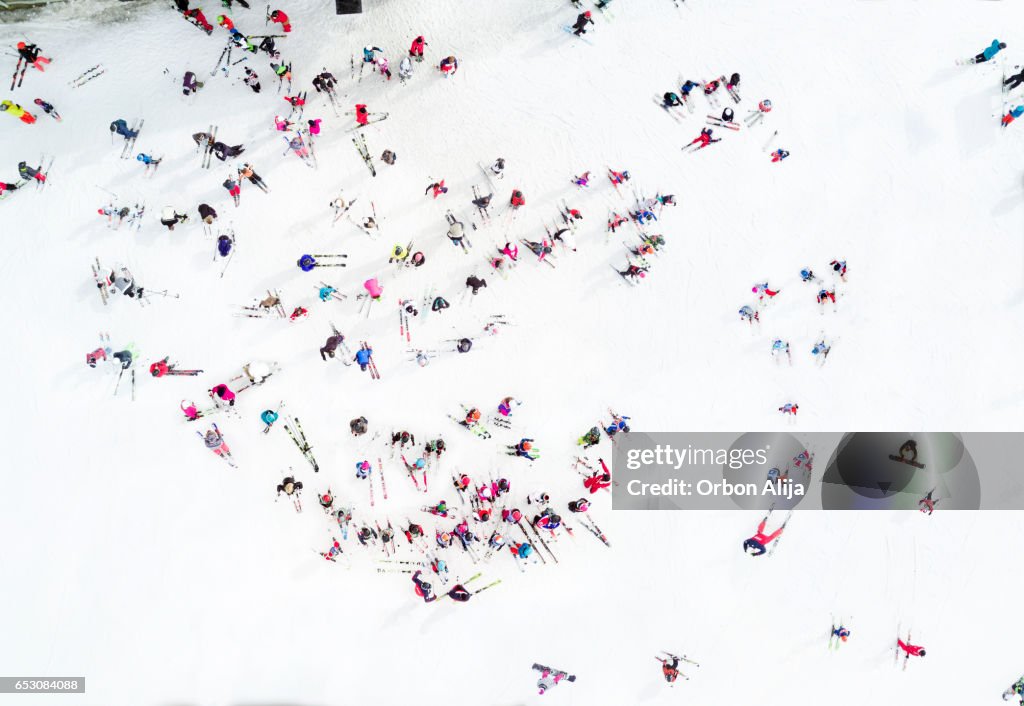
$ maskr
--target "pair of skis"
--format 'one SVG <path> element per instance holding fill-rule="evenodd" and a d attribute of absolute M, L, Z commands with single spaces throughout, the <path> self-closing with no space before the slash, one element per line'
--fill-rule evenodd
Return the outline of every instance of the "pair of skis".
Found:
<path fill-rule="evenodd" d="M 201 162 L 201 168 L 209 169 L 211 160 L 213 154 L 218 126 L 211 124 L 205 136 L 204 140 L 200 142 L 199 147 L 202 151 Z"/>
<path fill-rule="evenodd" d="M 352 139 L 357 151 L 370 171 L 372 177 L 376 177 L 376 172 L 374 164 L 365 141 L 365 135 L 362 133 L 357 133 Z"/>
<path fill-rule="evenodd" d="M 290 421 L 285 423 L 284 427 L 289 436 L 312 467 L 315 472 L 319 472 L 319 466 L 312 452 L 312 448 L 308 442 L 298 418 L 292 418 Z"/>
<path fill-rule="evenodd" d="M 77 88 L 102 75 L 107 71 L 102 65 L 97 65 L 85 71 L 67 84 L 73 88 Z"/>

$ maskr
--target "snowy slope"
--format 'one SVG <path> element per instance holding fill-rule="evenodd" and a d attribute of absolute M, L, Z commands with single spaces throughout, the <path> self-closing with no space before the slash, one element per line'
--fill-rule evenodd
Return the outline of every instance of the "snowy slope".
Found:
<path fill-rule="evenodd" d="M 857 429 L 1012 430 L 1021 428 L 1021 139 L 1018 126 L 999 130 L 999 65 L 955 67 L 997 36 L 1010 45 L 1000 60 L 1021 61 L 1013 3 L 798 3 L 617 1 L 613 23 L 596 15 L 591 47 L 560 30 L 576 13 L 560 2 L 421 3 L 393 0 L 341 19 L 329 3 L 289 2 L 295 32 L 280 44 L 303 89 L 321 65 L 335 72 L 346 109 L 361 101 L 391 117 L 366 131 L 372 154 L 395 149 L 399 162 L 370 180 L 341 119 L 314 101 L 305 115 L 324 119 L 316 172 L 285 151 L 271 118 L 285 108 L 263 54 L 210 79 L 224 35 L 206 36 L 160 5 L 110 9 L 104 19 L 67 7 L 0 29 L 5 47 L 27 36 L 56 59 L 47 74 L 30 73 L 12 98 L 27 107 L 37 95 L 57 105 L 65 120 L 26 126 L 0 115 L 0 179 L 14 180 L 17 161 L 56 154 L 51 184 L 39 194 L 29 187 L 0 204 L 8 361 L 1 421 L 9 439 L 0 517 L 6 573 L 0 656 L 6 675 L 86 675 L 85 697 L 32 697 L 33 704 L 450 703 L 516 704 L 536 701 L 534 660 L 578 674 L 544 698 L 561 703 L 808 703 L 826 698 L 835 704 L 992 701 L 1023 669 L 1014 651 L 1015 576 L 1004 544 L 1022 529 L 1011 514 L 799 514 L 777 556 L 752 563 L 739 549 L 759 519 L 745 513 L 681 515 L 614 513 L 602 493 L 593 514 L 612 539 L 611 551 L 580 530 L 554 547 L 562 563 L 516 572 L 506 556 L 483 569 L 504 582 L 466 605 L 420 605 L 405 574 L 376 574 L 373 556 L 352 545 L 353 570 L 319 560 L 331 529 L 313 493 L 329 486 L 364 519 L 426 521 L 418 506 L 455 495 L 445 481 L 450 469 L 509 476 L 517 498 L 546 488 L 562 507 L 582 490 L 569 465 L 575 439 L 612 405 L 648 431 L 791 428 L 775 409 L 788 400 L 801 404 L 795 431 Z M 525 259 L 508 281 L 485 272 L 485 248 L 504 239 L 499 223 L 475 233 L 469 257 L 447 243 L 444 209 L 472 218 L 470 187 L 483 180 L 476 163 L 500 156 L 510 165 L 494 204 L 520 187 L 528 198 L 511 234 L 538 239 L 562 197 L 586 215 L 577 254 L 559 254 L 557 270 Z M 348 434 L 347 420 L 363 413 L 383 436 L 396 427 L 446 438 L 451 449 L 429 495 L 417 495 L 393 463 L 386 468 L 390 499 L 371 510 L 352 466 L 368 452 Z M 742 73 L 740 117 L 762 97 L 776 105 L 766 123 L 690 156 L 679 151 L 702 128 L 705 102 L 679 126 L 651 102 L 678 81 Z M 662 216 L 668 247 L 641 286 L 629 289 L 608 267 L 623 265 L 626 229 L 604 236 L 606 211 L 627 206 L 600 175 L 605 166 L 629 170 L 644 194 L 674 192 L 681 205 Z M 242 418 L 217 418 L 241 468 L 232 470 L 205 450 L 177 409 L 255 358 L 280 361 L 283 371 L 238 400 Z M 414 346 L 479 333 L 489 313 L 503 312 L 517 325 L 421 369 L 407 361 L 393 302 L 433 285 L 454 305 L 414 325 Z M 543 457 L 530 469 L 451 424 L 461 402 L 490 408 L 509 393 L 522 400 L 514 433 L 535 438 Z M 207 372 L 199 379 L 139 379 L 137 401 L 112 396 L 116 371 L 81 365 L 103 330 L 116 348 L 134 341 L 145 365 L 164 356 Z M 230 166 L 199 170 L 190 135 L 213 123 L 270 184 L 269 196 L 247 186 L 236 210 L 221 186 Z M 367 43 L 385 47 L 394 65 L 419 32 L 431 43 L 411 83 L 349 80 L 349 57 Z M 193 224 L 167 232 L 157 220 L 163 204 L 191 213 L 210 202 L 239 235 L 237 254 L 222 280 L 212 240 Z M 87 267 L 93 256 L 127 264 L 145 287 L 182 293 L 180 299 L 98 301 Z M 374 346 L 382 381 L 318 358 L 330 322 Z M 282 399 L 302 421 L 324 470 L 315 476 L 278 426 L 264 437 L 258 413 Z M 851 264 L 837 311 L 821 314 L 796 273 L 807 264 L 824 276 L 835 256 Z M 154 179 L 107 141 L 107 124 L 116 117 L 146 119 L 136 150 L 166 156 Z M 306 322 L 258 321 L 231 315 L 271 286 L 312 311 Z M 348 252 L 348 268 L 325 273 L 350 299 L 321 305 L 315 295 L 320 273 L 302 274 L 293 263 L 304 252 Z M 342 189 L 383 216 L 383 238 L 372 242 L 344 220 L 332 228 L 328 203 Z M 142 231 L 108 230 L 96 212 L 110 197 L 149 204 Z M 735 316 L 755 281 L 767 279 L 783 289 L 754 333 Z M 661 648 L 688 653 L 704 666 L 669 690 L 651 657 Z M 930 653 L 903 672 L 892 667 L 891 643 L 899 620 Z M 427 267 L 395 275 L 386 262 L 391 244 L 411 241 L 428 255 Z M 825 652 L 827 620 L 832 612 L 852 617 L 853 638 L 838 655 Z M 273 494 L 289 467 L 307 484 L 301 516 Z M 352 299 L 370 276 L 381 276 L 386 297 L 362 320 Z M 815 368 L 808 351 L 821 330 L 837 340 L 825 368 Z M 776 367 L 768 353 L 775 336 L 793 343 L 793 369 Z M 463 280 L 476 271 L 490 284 L 474 301 L 458 303 Z M 242 32 L 261 33 L 262 7 L 230 13 Z M 791 158 L 772 165 L 761 147 L 775 129 Z M 191 105 L 179 93 L 185 69 L 208 82 Z M 432 67 L 449 52 L 459 58 L 460 73 L 445 82 Z M 109 73 L 77 90 L 66 83 L 97 62 Z M 235 81 L 247 64 L 263 78 L 259 96 Z M 451 192 L 436 202 L 422 194 L 430 178 L 445 178 Z M 580 194 L 568 179 L 589 168 L 599 178 Z M 466 577 L 477 570 L 452 553 L 453 570 Z"/>

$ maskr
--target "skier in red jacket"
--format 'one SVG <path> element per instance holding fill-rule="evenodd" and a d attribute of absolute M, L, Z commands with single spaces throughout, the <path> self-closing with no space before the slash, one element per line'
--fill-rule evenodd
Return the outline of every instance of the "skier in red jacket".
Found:
<path fill-rule="evenodd" d="M 611 474 L 604 462 L 603 459 L 599 459 L 603 472 L 600 473 L 595 471 L 590 477 L 586 478 L 583 482 L 584 487 L 588 489 L 592 495 L 602 489 L 610 487 L 612 483 L 612 479 Z"/>
<path fill-rule="evenodd" d="M 416 37 L 413 41 L 410 48 L 409 53 L 410 56 L 422 60 L 424 52 L 424 47 L 428 44 L 422 35 Z"/>
<path fill-rule="evenodd" d="M 908 644 L 898 638 L 898 647 L 905 652 L 906 658 L 913 656 L 918 656 L 922 657 L 926 655 L 925 649 L 921 646 L 916 646 Z"/>
<path fill-rule="evenodd" d="M 271 21 L 282 24 L 282 28 L 285 33 L 290 33 L 292 28 L 288 16 L 282 10 L 274 10 L 269 17 Z"/>
<path fill-rule="evenodd" d="M 755 535 L 744 541 L 743 546 L 745 551 L 749 554 L 754 557 L 763 555 L 767 550 L 767 546 L 778 538 L 783 532 L 785 528 L 785 523 L 775 531 L 769 534 L 765 534 L 765 529 L 768 518 L 768 515 L 759 523 Z"/>
<path fill-rule="evenodd" d="M 355 114 L 358 125 L 363 126 L 368 124 L 369 113 L 366 104 L 356 104 L 355 109 Z"/>

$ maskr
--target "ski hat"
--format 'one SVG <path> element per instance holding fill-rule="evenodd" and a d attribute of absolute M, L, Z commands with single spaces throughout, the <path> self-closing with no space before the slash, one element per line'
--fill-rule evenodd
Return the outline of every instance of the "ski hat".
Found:
<path fill-rule="evenodd" d="M 584 12 L 584 16 L 589 18 L 590 16 L 591 18 L 591 11 L 588 10 Z"/>
<path fill-rule="evenodd" d="M 415 463 L 415 466 L 420 469 L 424 468 L 425 462 L 423 458 L 418 458 Z"/>

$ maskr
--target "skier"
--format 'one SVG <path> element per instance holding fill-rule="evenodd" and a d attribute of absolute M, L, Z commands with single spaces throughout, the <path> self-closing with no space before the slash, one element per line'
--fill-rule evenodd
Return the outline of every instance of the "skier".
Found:
<path fill-rule="evenodd" d="M 448 216 L 448 221 L 450 225 L 446 235 L 452 243 L 453 245 L 465 248 L 463 243 L 464 233 L 464 225 L 462 222 L 455 220 L 453 216 Z"/>
<path fill-rule="evenodd" d="M 1002 127 L 1006 127 L 1022 115 L 1024 115 L 1024 105 L 1019 105 L 1007 111 L 1009 112 L 1001 118 L 1001 123 Z"/>
<path fill-rule="evenodd" d="M 363 48 L 363 63 L 374 64 L 376 60 L 376 52 L 384 52 L 381 48 L 374 46 L 367 46 Z"/>
<path fill-rule="evenodd" d="M 607 470 L 602 461 L 602 466 L 603 472 L 600 473 L 596 471 L 590 476 L 584 479 L 583 485 L 593 494 L 603 489 L 611 486 L 612 482 L 611 474 Z"/>
<path fill-rule="evenodd" d="M 457 343 L 456 351 L 460 353 L 467 353 L 471 350 L 472 346 L 472 340 L 468 338 L 461 338 Z"/>
<path fill-rule="evenodd" d="M 591 428 L 582 436 L 577 441 L 577 445 L 582 445 L 585 450 L 592 446 L 597 445 L 600 441 L 600 429 L 596 426 Z"/>
<path fill-rule="evenodd" d="M 36 98 L 33 102 L 37 105 L 48 115 L 49 115 L 58 121 L 62 121 L 61 117 L 52 104 L 46 102 L 40 98 Z"/>
<path fill-rule="evenodd" d="M 590 505 L 589 501 L 582 497 L 568 503 L 568 509 L 574 513 L 583 513 L 588 511 Z"/>
<path fill-rule="evenodd" d="M 201 7 L 189 10 L 184 10 L 183 13 L 186 19 L 193 19 L 197 25 L 203 29 L 209 34 L 213 29 L 213 25 L 209 23 L 207 19 L 201 10 Z"/>
<path fill-rule="evenodd" d="M 249 163 L 244 163 L 238 170 L 239 177 L 247 179 L 254 185 L 261 189 L 263 191 L 267 193 L 268 189 L 265 183 L 262 179 L 253 169 Z"/>
<path fill-rule="evenodd" d="M 472 594 L 467 590 L 463 584 L 458 583 L 446 594 L 453 600 L 459 602 L 468 602 Z"/>
<path fill-rule="evenodd" d="M 458 69 L 458 62 L 455 56 L 449 56 L 441 60 L 439 65 L 439 69 L 446 79 L 447 78 L 455 74 Z"/>
<path fill-rule="evenodd" d="M 437 599 L 433 594 L 431 585 L 419 578 L 422 573 L 422 570 L 417 570 L 412 577 L 412 581 L 414 582 L 416 595 L 422 598 L 425 603 L 429 603 Z M 410 533 L 406 532 L 407 539 Z"/>
<path fill-rule="evenodd" d="M 542 676 L 537 683 L 540 695 L 544 695 L 547 690 L 557 685 L 560 681 L 568 676 L 565 672 L 556 671 L 554 672 L 548 668 L 535 665 L 534 668 L 541 672 Z"/>
<path fill-rule="evenodd" d="M 316 136 L 320 134 L 321 130 L 320 125 L 323 119 L 317 118 L 313 119 L 307 120 L 307 130 L 310 136 Z"/>
<path fill-rule="evenodd" d="M 740 73 L 733 73 L 727 82 L 726 86 L 728 90 L 733 91 L 740 85 Z"/>
<path fill-rule="evenodd" d="M 584 188 L 588 187 L 590 178 L 590 172 L 586 170 L 582 175 L 578 176 L 574 176 L 572 183 L 578 187 Z"/>
<path fill-rule="evenodd" d="M 771 161 L 774 163 L 780 162 L 789 156 L 789 152 L 785 150 L 780 148 L 771 153 Z"/>
<path fill-rule="evenodd" d="M 367 104 L 355 104 L 355 116 L 358 126 L 366 126 L 369 121 L 369 114 Z"/>
<path fill-rule="evenodd" d="M 531 461 L 536 460 L 539 456 L 532 446 L 533 439 L 524 438 L 516 444 L 507 446 L 507 455 L 525 458 Z"/>
<path fill-rule="evenodd" d="M 228 406 L 234 406 L 236 397 L 236 394 L 225 384 L 220 384 L 209 390 L 210 396 L 219 407 L 221 402 L 225 402 Z"/>
<path fill-rule="evenodd" d="M 503 157 L 498 157 L 490 167 L 491 174 L 496 178 L 503 179 L 506 162 Z"/>
<path fill-rule="evenodd" d="M 1021 677 L 1004 692 L 1002 696 L 1003 700 L 1007 701 L 1016 696 L 1024 703 L 1024 677 Z"/>
<path fill-rule="evenodd" d="M 575 22 L 572 26 L 573 32 L 574 35 L 579 36 L 586 34 L 586 26 L 589 24 L 594 24 L 591 16 L 591 12 L 588 10 L 578 16 Z"/>
<path fill-rule="evenodd" d="M 832 260 L 830 263 L 834 272 L 845 282 L 846 280 L 847 266 L 846 261 Z"/>
<path fill-rule="evenodd" d="M 243 80 L 244 83 L 251 88 L 254 93 L 259 93 L 261 89 L 261 85 L 259 81 L 259 78 L 255 71 L 245 66 L 245 76 Z"/>
<path fill-rule="evenodd" d="M 18 165 L 19 176 L 22 180 L 29 181 L 33 179 L 41 183 L 45 183 L 46 179 L 46 174 L 41 171 L 42 165 L 40 167 L 36 168 L 29 167 L 25 161 L 21 161 Z"/>
<path fill-rule="evenodd" d="M 376 60 L 376 64 L 377 68 L 382 75 L 386 76 L 386 80 L 390 81 L 392 75 L 389 68 L 389 63 L 387 57 L 381 56 Z"/>
<path fill-rule="evenodd" d="M 218 24 L 219 25 L 228 31 L 234 29 L 234 24 L 232 20 L 226 15 L 218 15 L 216 19 Z"/>
<path fill-rule="evenodd" d="M 665 680 L 670 683 L 674 683 L 676 681 L 680 674 L 678 667 L 679 663 L 679 659 L 673 655 L 669 659 L 657 658 L 662 664 L 662 670 Z"/>
<path fill-rule="evenodd" d="M 713 143 L 721 141 L 721 138 L 712 138 L 713 131 L 710 127 L 701 129 L 700 135 L 688 144 L 687 148 L 693 145 L 698 145 L 697 150 L 702 149 Z"/>
<path fill-rule="evenodd" d="M 356 463 L 356 478 L 363 480 L 367 479 L 372 471 L 372 468 L 368 460 L 362 460 Z"/>
<path fill-rule="evenodd" d="M 682 101 L 676 93 L 672 92 L 666 92 L 663 96 L 663 100 L 662 107 L 669 108 L 683 105 Z"/>
<path fill-rule="evenodd" d="M 767 514 L 759 524 L 755 535 L 743 541 L 744 551 L 752 557 L 756 557 L 765 554 L 767 550 L 767 546 L 779 538 L 785 529 L 785 524 L 769 534 L 765 534 L 765 528 L 769 516 Z"/>
<path fill-rule="evenodd" d="M 763 300 L 766 295 L 769 299 L 773 298 L 782 290 L 772 290 L 770 287 L 768 281 L 761 283 L 755 283 L 752 288 L 752 292 L 758 295 L 759 301 Z"/>
<path fill-rule="evenodd" d="M 281 483 L 277 487 L 277 491 L 278 497 L 282 492 L 290 496 L 297 493 L 303 489 L 303 483 L 300 481 L 296 481 L 294 477 L 289 476 L 284 478 Z"/>
<path fill-rule="evenodd" d="M 925 497 L 919 500 L 920 510 L 923 514 L 929 515 L 933 514 L 935 507 L 939 501 L 931 497 L 936 490 L 931 489 Z"/>
<path fill-rule="evenodd" d="M 630 180 L 630 175 L 628 171 L 617 172 L 613 170 L 609 169 L 609 177 L 613 185 L 621 185 Z"/>
<path fill-rule="evenodd" d="M 990 60 L 1003 49 L 1005 49 L 1007 45 L 997 39 L 994 39 L 989 46 L 985 48 L 982 52 L 965 62 L 971 64 L 983 63 Z"/>
<path fill-rule="evenodd" d="M 1024 83 L 1024 70 L 1021 70 L 1019 73 L 1011 75 L 1003 81 L 1004 89 L 1005 92 L 1009 92 Z"/>
<path fill-rule="evenodd" d="M 512 413 L 512 405 L 514 402 L 517 407 L 522 403 L 510 396 L 501 400 L 498 406 L 498 412 L 504 417 L 509 417 Z"/>
<path fill-rule="evenodd" d="M 134 139 L 138 136 L 138 131 L 129 129 L 127 122 L 123 119 L 119 118 L 111 123 L 109 128 L 112 133 L 116 133 L 122 136 L 126 141 Z"/>
<path fill-rule="evenodd" d="M 826 359 L 830 351 L 830 346 L 823 337 L 822 339 L 815 343 L 811 350 L 812 354 L 816 357 L 820 355 L 823 363 Z"/>
<path fill-rule="evenodd" d="M 222 434 L 214 422 L 211 429 L 207 430 L 203 438 L 205 446 L 219 456 L 230 462 L 230 450 L 226 443 Z"/>
<path fill-rule="evenodd" d="M 639 278 L 644 278 L 650 267 L 629 263 L 625 271 L 620 271 L 616 270 L 621 276 L 631 278 L 635 281 Z"/>
<path fill-rule="evenodd" d="M 796 416 L 798 412 L 798 404 L 794 403 L 786 403 L 777 409 L 782 413 Z"/>
<path fill-rule="evenodd" d="M 222 184 L 232 198 L 236 207 L 240 206 L 240 185 L 233 175 L 229 175 L 227 179 Z"/>
<path fill-rule="evenodd" d="M 818 281 L 812 270 L 806 267 L 800 270 L 800 276 L 802 282 L 814 282 Z"/>
<path fill-rule="evenodd" d="M 443 194 L 447 193 L 448 189 L 445 185 L 445 180 L 443 179 L 438 182 L 433 183 L 428 186 L 424 193 L 426 194 L 431 193 L 434 199 Z"/>
<path fill-rule="evenodd" d="M 372 278 L 365 281 L 363 286 L 367 291 L 367 293 L 373 300 L 378 301 L 382 295 L 383 289 L 376 278 Z"/>
<path fill-rule="evenodd" d="M 410 79 L 413 74 L 413 68 L 409 57 L 403 57 L 399 66 L 399 78 L 403 81 Z"/>
<path fill-rule="evenodd" d="M 907 644 L 899 637 L 897 641 L 898 648 L 905 653 L 905 660 L 909 659 L 910 656 L 918 656 L 922 657 L 926 656 L 926 651 L 922 646 L 918 646 Z"/>
<path fill-rule="evenodd" d="M 168 356 L 163 359 L 155 362 L 150 366 L 149 371 L 152 376 L 158 378 L 162 377 L 172 372 L 175 366 L 168 364 Z"/>
<path fill-rule="evenodd" d="M 312 81 L 313 86 L 318 93 L 323 92 L 330 94 L 333 90 L 336 83 L 336 78 L 329 72 L 325 70 L 316 76 Z"/>
<path fill-rule="evenodd" d="M 354 361 L 359 364 L 361 371 L 366 371 L 369 365 L 373 351 L 372 348 L 366 347 L 368 348 L 361 348 L 354 357 Z"/>
<path fill-rule="evenodd" d="M 218 254 L 222 257 L 227 257 L 231 251 L 233 244 L 232 238 L 228 235 L 222 234 L 218 237 L 217 244 L 217 248 Z"/>
<path fill-rule="evenodd" d="M 684 99 L 688 99 L 689 95 L 693 88 L 694 88 L 700 85 L 698 83 L 690 80 L 686 80 L 681 86 L 680 91 L 683 95 Z"/>
<path fill-rule="evenodd" d="M 207 225 L 211 225 L 217 218 L 217 212 L 207 204 L 203 203 L 198 206 L 198 211 L 203 222 Z"/>
<path fill-rule="evenodd" d="M 472 289 L 472 295 L 476 295 L 481 288 L 486 288 L 487 284 L 486 280 L 479 278 L 474 275 L 472 275 L 466 279 L 466 286 Z"/>
<path fill-rule="evenodd" d="M 790 350 L 790 346 L 788 342 L 781 339 L 775 339 L 772 344 L 771 353 L 772 357 L 775 358 L 783 354 L 788 358 L 791 358 Z"/>
<path fill-rule="evenodd" d="M 417 59 L 418 61 L 422 61 L 424 52 L 424 47 L 429 44 L 427 43 L 422 35 L 416 37 L 411 44 L 409 51 L 409 56 Z"/>
<path fill-rule="evenodd" d="M 165 206 L 161 212 L 160 222 L 170 231 L 174 231 L 174 226 L 181 223 L 187 222 L 188 218 L 187 214 L 178 214 L 174 208 L 170 206 Z"/>
<path fill-rule="evenodd" d="M 359 436 L 365 434 L 368 429 L 368 421 L 363 415 L 350 421 L 350 429 L 353 436 Z"/>
<path fill-rule="evenodd" d="M 525 205 L 525 199 L 521 191 L 517 189 L 513 189 L 510 201 L 510 206 L 514 209 L 519 207 Z"/>
<path fill-rule="evenodd" d="M 835 287 L 831 290 L 821 289 L 817 295 L 816 299 L 818 304 L 824 305 L 826 301 L 831 301 L 834 305 L 836 301 L 836 296 Z"/>
<path fill-rule="evenodd" d="M 832 635 L 839 638 L 843 642 L 847 642 L 847 641 L 851 634 L 852 631 L 841 625 L 832 629 Z"/>
<path fill-rule="evenodd" d="M 225 161 L 229 157 L 234 157 L 239 155 L 246 150 L 243 145 L 228 146 L 221 142 L 213 142 L 213 151 L 216 157 L 221 161 Z"/>
<path fill-rule="evenodd" d="M 0 103 L 0 112 L 5 112 L 13 117 L 20 119 L 24 124 L 33 124 L 36 120 L 36 118 L 19 105 L 9 100 L 5 100 Z"/>
<path fill-rule="evenodd" d="M 28 44 L 23 41 L 17 43 L 17 51 L 21 58 L 38 70 L 45 71 L 45 64 L 49 64 L 51 59 L 41 56 L 41 50 L 36 44 Z"/>
<path fill-rule="evenodd" d="M 282 29 L 286 34 L 291 32 L 292 27 L 291 27 L 288 16 L 283 11 L 274 9 L 269 15 L 269 19 L 273 22 L 282 24 Z"/>
<path fill-rule="evenodd" d="M 608 436 L 613 438 L 618 432 L 629 433 L 630 429 L 627 422 L 631 417 L 613 414 L 612 415 L 612 423 L 605 427 L 605 432 Z"/>
<path fill-rule="evenodd" d="M 154 158 L 153 156 L 143 153 L 139 153 L 136 157 L 137 161 L 143 163 L 145 167 L 144 173 L 149 173 L 151 169 L 154 171 L 158 168 L 159 164 L 162 162 L 162 158 Z"/>

